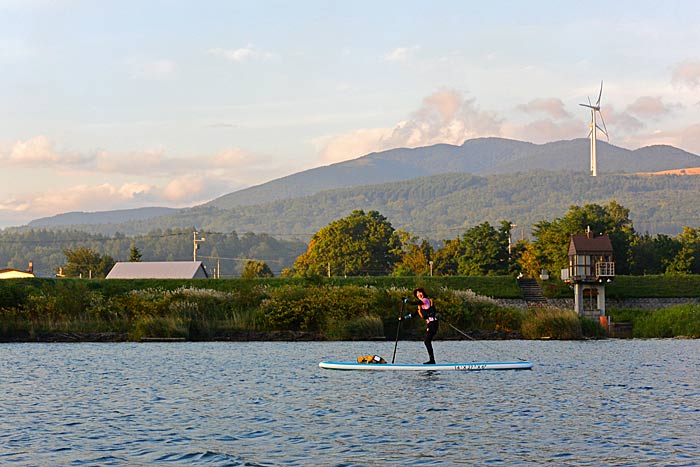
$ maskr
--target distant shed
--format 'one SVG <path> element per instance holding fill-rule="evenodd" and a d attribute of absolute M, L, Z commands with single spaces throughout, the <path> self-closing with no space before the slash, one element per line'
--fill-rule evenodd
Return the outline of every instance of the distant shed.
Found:
<path fill-rule="evenodd" d="M 28 268 L 26 271 L 10 268 L 0 269 L 0 279 L 30 278 L 36 277 L 33 271 L 33 263 L 29 262 Z"/>
<path fill-rule="evenodd" d="M 166 261 L 164 262 L 117 262 L 106 277 L 108 279 L 142 279 L 146 278 L 159 279 L 180 279 L 209 278 L 202 261 Z"/>
<path fill-rule="evenodd" d="M 10 268 L 5 269 L 0 269 L 0 279 L 4 279 L 27 278 L 32 278 L 36 276 L 31 272 L 24 271 Z"/>

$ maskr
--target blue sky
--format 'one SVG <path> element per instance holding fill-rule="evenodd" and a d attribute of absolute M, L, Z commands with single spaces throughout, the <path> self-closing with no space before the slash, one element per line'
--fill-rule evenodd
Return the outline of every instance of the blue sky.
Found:
<path fill-rule="evenodd" d="M 603 113 L 612 144 L 632 149 L 652 144 L 671 144 L 700 155 L 700 4 L 693 1 L 661 2 L 635 1 L 600 2 L 330 1 L 150 1 L 0 0 L 0 228 L 67 211 L 95 211 L 147 206 L 190 206 L 242 188 L 314 167 L 354 158 L 373 151 L 441 143 L 460 144 L 467 138 L 498 136 L 540 143 L 587 136 L 590 114 L 578 104 L 594 98 L 603 79 Z"/>

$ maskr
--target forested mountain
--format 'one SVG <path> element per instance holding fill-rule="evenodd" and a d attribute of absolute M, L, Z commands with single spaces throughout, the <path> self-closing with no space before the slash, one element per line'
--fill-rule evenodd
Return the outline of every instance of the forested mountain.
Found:
<path fill-rule="evenodd" d="M 371 154 L 352 160 L 304 171 L 226 195 L 193 209 L 148 208 L 90 213 L 69 213 L 32 221 L 29 227 L 70 227 L 93 232 L 141 234 L 150 230 L 153 225 L 164 227 L 180 227 L 192 225 L 217 225 L 226 231 L 230 229 L 275 232 L 281 234 L 309 232 L 307 225 L 318 227 L 350 211 L 351 207 L 340 209 L 317 209 L 318 213 L 306 213 L 305 217 L 287 220 L 289 213 L 300 214 L 297 209 L 288 210 L 284 205 L 296 206 L 301 198 L 327 191 L 356 187 L 362 194 L 385 190 L 385 183 L 404 181 L 437 174 L 461 174 L 484 175 L 522 173 L 515 177 L 541 187 L 540 175 L 527 172 L 562 171 L 587 175 L 589 171 L 589 139 L 583 139 L 537 144 L 499 138 L 479 138 L 465 141 L 461 146 L 442 144 L 412 149 L 395 149 Z M 598 141 L 598 161 L 599 175 L 609 180 L 613 173 L 651 172 L 700 166 L 700 157 L 671 146 L 649 146 L 632 151 Z M 258 212 L 257 206 L 275 202 L 271 206 L 262 208 L 260 219 L 247 219 L 245 206 L 254 206 L 252 212 Z M 350 190 L 346 196 L 357 201 L 357 190 Z M 278 221 L 266 219 L 278 211 L 282 217 Z M 214 209 L 236 209 L 230 212 L 221 213 Z M 684 220 L 665 219 L 676 225 Z M 551 195 L 559 197 L 563 194 L 554 189 Z M 543 186 L 543 196 L 549 196 L 548 188 Z M 321 194 L 319 199 L 324 201 L 330 194 Z M 373 206 L 384 212 L 379 201 Z M 239 209 L 243 219 L 234 219 Z M 338 207 L 345 206 L 344 200 L 339 200 Z M 644 221 L 657 222 L 656 217 Z M 550 213 L 544 213 L 544 217 L 551 217 Z M 309 203 L 308 198 L 300 202 Z"/>
<path fill-rule="evenodd" d="M 128 235 L 142 234 L 155 228 L 168 229 L 195 226 L 201 230 L 217 232 L 263 232 L 275 237 L 308 240 L 312 234 L 332 221 L 347 215 L 356 209 L 376 210 L 385 215 L 395 228 L 408 230 L 419 236 L 433 240 L 452 239 L 469 227 L 488 221 L 495 225 L 503 219 L 518 224 L 513 232 L 528 236 L 532 224 L 544 219 L 549 220 L 564 214 L 571 205 L 605 204 L 613 200 L 630 209 L 630 216 L 639 232 L 676 234 L 685 226 L 700 226 L 696 205 L 700 190 L 700 176 L 612 174 L 594 177 L 578 172 L 540 172 L 478 176 L 467 174 L 448 174 L 423 177 L 414 180 L 326 191 L 311 196 L 231 209 L 202 206 L 155 219 L 112 225 L 82 225 L 81 230 L 109 235 L 119 232 Z"/>
<path fill-rule="evenodd" d="M 204 205 L 227 209 L 239 206 L 252 205 L 309 195 L 325 190 L 406 180 L 428 175 L 452 173 L 466 173 L 481 175 L 545 170 L 552 171 L 564 170 L 588 174 L 590 163 L 590 143 L 588 139 L 580 139 L 553 142 L 541 145 L 519 141 L 499 138 L 479 138 L 465 141 L 461 146 L 442 144 L 412 149 L 396 149 L 370 154 L 356 159 L 305 171 L 232 193 L 214 200 Z M 650 172 L 700 166 L 700 157 L 671 146 L 654 146 L 642 148 L 633 151 L 598 141 L 597 152 L 598 174 L 617 173 Z"/>
<path fill-rule="evenodd" d="M 32 221 L 27 224 L 29 227 L 36 228 L 71 225 L 75 226 L 85 224 L 101 224 L 118 223 L 152 218 L 170 214 L 178 209 L 161 207 L 147 207 L 131 209 L 94 212 L 74 212 L 64 213 L 49 217 L 37 219 Z"/>

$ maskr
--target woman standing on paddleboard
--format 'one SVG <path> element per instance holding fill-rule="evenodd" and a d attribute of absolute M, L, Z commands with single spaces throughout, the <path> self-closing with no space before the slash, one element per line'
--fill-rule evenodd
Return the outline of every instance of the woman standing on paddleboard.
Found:
<path fill-rule="evenodd" d="M 435 364 L 434 353 L 432 345 L 432 341 L 438 330 L 438 319 L 436 315 L 436 310 L 431 299 L 428 298 L 426 291 L 422 288 L 417 288 L 412 292 L 417 301 L 410 302 L 405 297 L 403 302 L 418 306 L 417 311 L 419 316 L 426 321 L 427 331 L 424 343 L 429 355 L 429 361 L 425 362 L 425 364 Z M 408 319 L 412 317 L 411 313 L 399 318 L 399 320 Z"/>

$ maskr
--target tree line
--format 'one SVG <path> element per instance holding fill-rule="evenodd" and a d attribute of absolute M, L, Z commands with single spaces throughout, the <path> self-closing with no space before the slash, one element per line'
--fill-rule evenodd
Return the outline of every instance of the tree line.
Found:
<path fill-rule="evenodd" d="M 614 201 L 604 204 L 572 205 L 564 216 L 550 220 L 541 220 L 534 225 L 531 238 L 513 238 L 513 223 L 505 219 L 494 225 L 486 221 L 469 228 L 455 237 L 436 241 L 393 227 L 390 221 L 378 211 L 355 210 L 348 216 L 334 220 L 314 233 L 308 244 L 295 240 L 279 240 L 265 234 L 209 233 L 197 255 L 208 262 L 210 271 L 216 267 L 220 277 L 325 276 L 454 276 L 523 275 L 536 278 L 542 269 L 556 272 L 568 266 L 567 248 L 571 235 L 582 233 L 589 229 L 595 234 L 608 234 L 613 246 L 617 275 L 638 275 L 672 273 L 700 275 L 700 228 L 686 227 L 677 235 L 640 233 L 635 230 L 629 209 Z M 75 231 L 28 231 L 0 235 L 0 260 L 19 270 L 31 259 L 53 262 L 52 275 L 60 264 L 62 274 L 68 277 L 105 277 L 116 261 L 160 261 L 189 260 L 193 255 L 192 229 L 155 230 L 148 236 L 130 237 L 120 234 L 111 237 Z"/>
<path fill-rule="evenodd" d="M 376 211 L 355 210 L 351 215 L 331 223 L 314 234 L 305 253 L 297 259 L 292 270 L 285 273 L 293 275 L 459 275 L 471 276 L 521 274 L 536 278 L 543 269 L 556 272 L 568 267 L 568 246 L 571 235 L 583 233 L 590 229 L 595 235 L 608 234 L 612 243 L 617 275 L 674 274 L 700 274 L 700 228 L 684 227 L 681 233 L 673 237 L 665 234 L 641 234 L 635 231 L 629 210 L 614 200 L 604 205 L 588 204 L 581 206 L 572 205 L 564 216 L 550 220 L 543 220 L 535 224 L 531 239 L 512 239 L 513 223 L 504 219 L 497 226 L 484 222 L 468 229 L 454 238 L 443 240 L 437 248 L 427 239 L 418 237 L 408 232 L 394 229 L 386 218 Z"/>
<path fill-rule="evenodd" d="M 76 230 L 6 230 L 0 234 L 0 266 L 24 270 L 33 262 L 35 273 L 41 276 L 54 276 L 60 272 L 67 277 L 104 277 L 116 261 L 193 261 L 193 237 L 194 227 L 177 229 L 155 229 L 145 235 L 128 236 L 120 232 L 112 236 L 92 234 Z M 205 236 L 206 241 L 198 244 L 197 257 L 206 264 L 210 272 L 216 271 L 221 277 L 236 277 L 241 275 L 249 259 L 265 260 L 272 272 L 279 274 L 284 267 L 289 267 L 307 245 L 299 239 L 282 240 L 263 234 L 229 232 L 225 233 L 199 231 L 200 236 Z M 134 248 L 140 257 L 134 256 Z"/>

